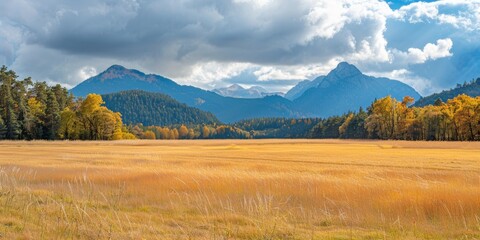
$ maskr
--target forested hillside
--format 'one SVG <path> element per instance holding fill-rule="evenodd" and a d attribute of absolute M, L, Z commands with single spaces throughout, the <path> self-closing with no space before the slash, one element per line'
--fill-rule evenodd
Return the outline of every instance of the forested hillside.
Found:
<path fill-rule="evenodd" d="M 172 80 L 158 75 L 146 74 L 136 70 L 131 69 L 127 69 L 121 66 L 114 65 L 98 75 L 86 80 L 70 90 L 77 97 L 85 96 L 89 93 L 106 94 L 129 90 L 141 90 L 165 94 L 173 98 L 179 102 L 214 114 L 220 121 L 229 123 L 245 119 L 261 117 L 293 117 L 300 116 L 290 101 L 278 96 L 271 96 L 259 99 L 249 99 L 225 97 L 213 92 L 204 90 L 193 86 L 180 85 Z"/>
<path fill-rule="evenodd" d="M 452 99 L 457 96 L 461 94 L 465 94 L 472 97 L 480 96 L 480 77 L 475 80 L 470 81 L 472 82 L 462 84 L 458 84 L 455 88 L 437 93 L 431 95 L 420 99 L 416 101 L 415 106 L 420 106 L 433 105 L 436 101 L 440 101 L 445 102 L 450 99 Z"/>
<path fill-rule="evenodd" d="M 218 119 L 213 114 L 199 110 L 199 109 L 187 106 L 166 95 L 158 93 L 147 92 L 139 90 L 132 90 L 130 91 L 124 91 L 117 93 L 103 95 L 103 98 L 107 107 L 111 110 L 122 113 L 123 121 L 127 124 L 134 124 L 141 123 L 147 126 L 155 125 L 158 126 L 164 126 L 178 124 L 185 124 L 189 125 L 194 124 L 208 124 L 219 123 Z"/>
<path fill-rule="evenodd" d="M 316 117 L 327 117 L 337 115 L 356 110 L 360 107 L 366 108 L 372 101 L 390 95 L 399 100 L 408 95 L 416 99 L 420 98 L 419 94 L 411 87 L 401 82 L 385 78 L 377 78 L 365 75 L 353 65 L 342 62 L 325 77 L 320 77 L 313 81 L 301 83 L 288 94 L 293 101 L 277 95 L 260 98 L 241 98 L 225 97 L 211 91 L 207 91 L 196 87 L 181 85 L 170 79 L 155 74 L 146 74 L 137 70 L 129 69 L 116 65 L 112 66 L 98 75 L 86 80 L 70 90 L 75 96 L 84 96 L 89 93 L 107 94 L 130 90 L 140 90 L 165 94 L 184 104 L 212 113 L 222 122 L 231 123 L 254 118 L 293 118 Z"/>
<path fill-rule="evenodd" d="M 18 80 L 15 72 L 3 66 L 0 70 L 0 139 L 22 140 L 45 139 L 45 140 L 66 139 L 103 140 L 116 139 L 135 138 L 126 129 L 123 125 L 120 114 L 114 112 L 103 106 L 103 100 L 99 95 L 91 94 L 87 96 L 85 100 L 82 99 L 74 100 L 73 96 L 64 88 L 59 85 L 49 86 L 44 82 L 34 82 L 29 78 Z"/>

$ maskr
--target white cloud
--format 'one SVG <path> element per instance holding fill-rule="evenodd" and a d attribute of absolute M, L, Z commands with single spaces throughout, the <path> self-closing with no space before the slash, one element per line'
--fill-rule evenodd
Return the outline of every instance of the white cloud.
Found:
<path fill-rule="evenodd" d="M 267 5 L 271 0 L 233 0 L 235 3 L 240 4 L 249 4 L 253 5 L 257 7 L 263 7 Z"/>
<path fill-rule="evenodd" d="M 81 79 L 87 79 L 97 75 L 98 74 L 97 70 L 93 67 L 89 66 L 84 66 L 86 67 L 82 67 L 78 72 L 78 78 Z"/>
<path fill-rule="evenodd" d="M 453 41 L 449 38 L 445 38 L 447 39 L 441 39 L 437 40 L 437 44 L 434 44 L 430 43 L 426 44 L 423 50 L 423 55 L 425 59 L 430 60 L 428 59 L 434 60 L 440 58 L 452 56 L 452 54 L 450 51 L 453 45 Z"/>
<path fill-rule="evenodd" d="M 395 49 L 391 51 L 392 62 L 394 62 L 398 65 L 419 64 L 424 63 L 429 60 L 435 60 L 441 58 L 452 56 L 453 54 L 451 51 L 453 45 L 453 41 L 449 38 L 441 39 L 437 40 L 436 44 L 429 43 L 425 45 L 423 49 L 413 48 L 409 48 L 407 52 L 402 52 Z"/>
<path fill-rule="evenodd" d="M 388 60 L 387 43 L 383 34 L 386 29 L 386 19 L 394 13 L 386 2 L 380 1 L 348 0 L 340 1 L 311 1 L 311 9 L 305 18 L 310 29 L 305 37 L 305 43 L 321 38 L 336 42 L 340 37 L 345 43 L 345 48 L 351 49 L 351 52 L 342 54 L 343 58 L 354 62 L 367 60 L 374 61 L 384 61 Z M 332 56 L 329 60 L 336 57 Z"/>
<path fill-rule="evenodd" d="M 179 78 L 177 79 L 179 83 L 190 85 L 194 85 L 201 86 L 207 88 L 211 88 L 216 87 L 215 82 L 224 79 L 239 75 L 239 74 L 253 65 L 246 63 L 227 63 L 229 64 L 214 62 L 210 62 L 199 64 L 193 65 L 191 73 L 188 77 Z"/>
<path fill-rule="evenodd" d="M 442 24 L 447 24 L 469 31 L 477 31 L 480 27 L 480 0 L 439 0 L 432 2 L 416 2 L 402 7 L 393 14 L 398 18 L 406 20 L 412 23 L 425 22 L 433 21 Z"/>
<path fill-rule="evenodd" d="M 264 66 L 255 71 L 254 74 L 260 81 L 279 80 L 301 80 L 314 78 L 320 75 L 326 75 L 341 61 L 333 59 L 325 64 L 315 64 L 303 66 L 274 66 Z"/>
<path fill-rule="evenodd" d="M 72 77 L 71 73 L 80 71 L 86 64 L 66 64 L 52 61 L 78 61 L 83 63 L 86 58 L 95 59 L 101 64 L 89 66 L 99 69 L 104 66 L 127 61 L 127 67 L 139 67 L 150 72 L 155 72 L 198 85 L 207 85 L 239 72 L 247 65 L 287 69 L 276 71 L 279 77 L 291 74 L 290 78 L 319 71 L 307 70 L 340 58 L 353 61 L 388 61 L 387 42 L 384 38 L 386 15 L 391 14 L 391 10 L 385 2 L 377 0 L 332 1 L 304 0 L 294 2 L 287 0 L 272 1 L 268 0 L 258 1 L 243 0 L 227 1 L 198 1 L 182 0 L 173 2 L 124 0 L 120 1 L 102 1 L 68 2 L 52 0 L 44 4 L 31 0 L 10 1 L 0 12 L 0 20 L 6 18 L 21 26 L 29 32 L 29 37 L 21 39 L 27 42 L 26 48 L 13 50 L 12 65 L 29 72 L 36 80 L 55 79 L 73 85 L 78 77 Z M 26 57 L 40 59 L 27 51 L 40 48 L 51 49 L 56 57 L 50 59 L 52 65 L 62 65 L 70 68 L 63 71 L 52 71 L 47 68 L 28 69 L 21 64 L 27 62 Z M 287 68 L 297 66 L 307 66 L 295 73 Z M 23 6 L 29 14 L 16 14 Z"/>
<path fill-rule="evenodd" d="M 73 86 L 97 71 L 101 71 L 113 64 L 120 64 L 147 72 L 160 74 L 186 84 L 209 88 L 248 69 L 255 69 L 255 77 L 264 82 L 281 79 L 287 80 L 311 78 L 328 72 L 340 61 L 348 61 L 367 71 L 388 73 L 394 70 L 403 69 L 415 75 L 412 66 L 429 63 L 454 55 L 453 46 L 465 31 L 478 36 L 480 12 L 480 0 L 441 0 L 429 3 L 417 2 L 393 11 L 385 1 L 377 0 L 275 0 L 232 0 L 228 1 L 196 0 L 161 1 L 147 0 L 99 1 L 95 0 L 75 1 L 50 0 L 46 1 L 20 0 L 4 2 L 0 10 L 0 65 L 5 64 L 24 75 L 31 75 L 34 79 L 61 82 L 68 86 Z M 385 33 L 397 29 L 387 29 L 387 24 L 392 18 L 408 24 L 422 22 L 434 28 L 447 25 L 457 28 L 458 32 L 438 31 L 439 36 L 417 40 L 417 36 L 404 36 L 400 39 L 386 39 Z M 397 41 L 413 41 L 413 45 L 397 49 L 391 46 Z M 281 81 L 277 84 L 288 84 L 293 81 Z"/>

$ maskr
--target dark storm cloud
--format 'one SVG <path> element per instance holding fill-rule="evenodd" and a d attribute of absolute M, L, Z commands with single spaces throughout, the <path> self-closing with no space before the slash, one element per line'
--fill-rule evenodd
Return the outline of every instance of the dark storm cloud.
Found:
<path fill-rule="evenodd" d="M 180 0 L 174 1 L 132 0 L 71 1 L 51 0 L 38 1 L 30 0 L 1 1 L 0 13 L 0 64 L 7 64 L 22 74 L 31 75 L 36 79 L 62 83 L 70 87 L 113 64 L 121 64 L 147 72 L 165 75 L 185 83 L 205 87 L 222 85 L 221 80 L 226 79 L 223 84 L 234 82 L 234 77 L 249 68 L 271 67 L 277 70 L 261 76 L 257 74 L 249 81 L 269 85 L 290 86 L 297 81 L 280 80 L 311 78 L 334 66 L 337 61 L 346 60 L 358 64 L 362 70 L 380 72 L 384 70 L 410 69 L 409 60 L 417 61 L 420 53 L 427 60 L 433 60 L 421 51 L 424 45 L 447 37 L 441 30 L 412 46 L 401 47 L 400 39 L 388 39 L 387 19 L 392 18 L 402 21 L 417 10 L 413 8 L 395 14 L 384 1 L 373 0 L 335 1 L 302 0 L 298 1 L 282 0 Z M 401 64 L 391 61 L 392 51 L 403 57 Z M 412 47 L 419 48 L 414 57 L 402 52 Z M 408 28 L 412 26 L 408 21 L 404 21 Z M 398 52 L 393 46 L 400 46 Z"/>
<path fill-rule="evenodd" d="M 9 3 L 8 9 L 20 9 L 20 6 L 29 5 L 30 16 L 19 17 L 7 14 L 13 19 L 24 25 L 33 33 L 29 41 L 46 47 L 71 53 L 98 56 L 130 57 L 151 55 L 164 55 L 174 49 L 176 55 L 185 57 L 189 53 L 184 50 L 199 51 L 195 58 L 209 58 L 209 56 L 225 61 L 234 60 L 263 63 L 276 61 L 288 63 L 294 59 L 298 64 L 303 60 L 301 56 L 316 51 L 305 51 L 315 49 L 318 53 L 310 56 L 304 60 L 319 58 L 326 54 L 321 50 L 334 46 L 320 47 L 321 43 L 329 43 L 326 38 L 306 39 L 313 29 L 305 23 L 305 17 L 311 10 L 312 5 L 290 1 L 275 1 L 269 5 L 268 9 L 258 10 L 253 3 L 237 3 L 233 1 L 144 1 L 124 0 L 122 1 L 74 1 L 60 2 L 50 1 L 50 8 L 46 9 L 35 2 L 27 3 L 23 1 Z M 342 44 L 337 49 L 339 55 L 354 51 Z M 357 36 L 359 41 L 366 39 L 370 32 L 365 32 L 364 36 Z"/>

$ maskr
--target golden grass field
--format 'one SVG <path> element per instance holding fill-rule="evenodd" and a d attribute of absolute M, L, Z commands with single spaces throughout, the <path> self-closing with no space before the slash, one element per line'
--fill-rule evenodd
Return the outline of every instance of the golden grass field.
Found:
<path fill-rule="evenodd" d="M 84 142 L 0 142 L 0 239 L 480 239 L 480 143 L 462 142 L 343 141 L 339 140 L 212 140 L 190 141 L 138 141 Z"/>

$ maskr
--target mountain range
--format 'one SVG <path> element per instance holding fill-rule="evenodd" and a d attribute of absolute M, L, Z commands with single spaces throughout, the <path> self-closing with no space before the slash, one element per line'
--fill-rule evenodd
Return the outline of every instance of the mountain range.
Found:
<path fill-rule="evenodd" d="M 385 78 L 377 78 L 364 75 L 353 65 L 344 62 L 341 63 L 327 75 L 308 82 L 301 82 L 286 94 L 286 98 L 277 95 L 260 98 L 242 98 L 226 97 L 212 91 L 208 91 L 191 86 L 181 85 L 167 78 L 157 75 L 143 73 L 137 70 L 127 69 L 118 65 L 114 65 L 98 75 L 88 79 L 70 90 L 75 96 L 81 97 L 90 93 L 105 94 L 129 90 L 141 90 L 165 94 L 182 103 L 194 108 L 213 113 L 221 122 L 230 123 L 245 119 L 264 117 L 326 117 L 345 113 L 349 111 L 357 111 L 360 107 L 367 108 L 374 100 L 390 95 L 400 100 L 407 95 L 419 100 L 420 96 L 412 87 L 398 81 Z"/>
<path fill-rule="evenodd" d="M 98 75 L 88 79 L 69 91 L 79 98 L 90 93 L 105 94 L 129 90 L 141 90 L 166 94 L 178 101 L 192 107 L 195 107 L 205 111 L 213 113 L 217 118 L 223 122 L 233 122 L 244 119 L 263 117 L 301 117 L 300 113 L 296 112 L 292 102 L 279 96 L 269 96 L 258 99 L 249 99 L 226 97 L 220 95 L 216 93 L 191 86 L 180 85 L 172 80 L 158 75 L 150 74 L 145 74 L 137 70 L 126 69 L 122 66 L 114 65 Z"/>
<path fill-rule="evenodd" d="M 238 84 L 234 84 L 232 85 L 224 88 L 220 88 L 212 90 L 214 92 L 218 94 L 226 97 L 243 98 L 262 98 L 267 96 L 271 96 L 275 95 L 284 96 L 284 94 L 279 92 L 269 92 L 265 89 L 259 86 L 253 86 L 249 88 L 245 88 L 241 86 Z"/>

